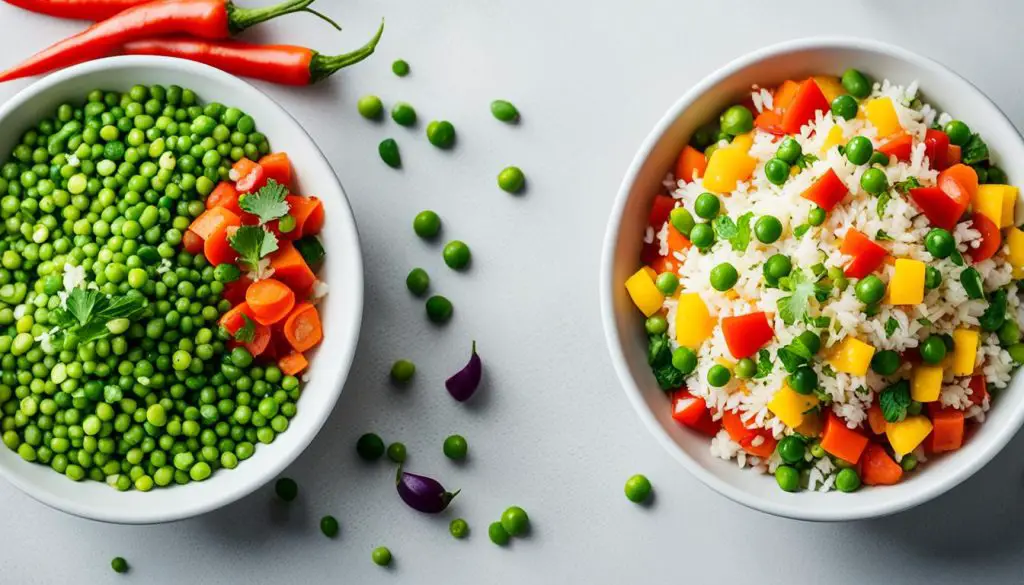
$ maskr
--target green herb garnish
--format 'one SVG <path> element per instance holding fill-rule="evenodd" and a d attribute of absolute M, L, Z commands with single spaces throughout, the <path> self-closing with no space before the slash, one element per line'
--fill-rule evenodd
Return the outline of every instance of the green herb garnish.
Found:
<path fill-rule="evenodd" d="M 884 389 L 879 396 L 879 405 L 886 421 L 892 423 L 901 421 L 906 417 L 907 409 L 911 403 L 911 399 L 909 383 L 905 380 L 902 380 Z"/>
<path fill-rule="evenodd" d="M 273 179 L 269 179 L 266 184 L 254 193 L 242 196 L 239 201 L 239 207 L 244 211 L 257 216 L 261 225 L 282 217 L 287 214 L 290 208 L 286 200 L 287 188 Z"/>
<path fill-rule="evenodd" d="M 251 226 L 243 226 L 238 228 L 229 239 L 230 246 L 239 253 L 239 262 L 247 269 L 251 271 L 258 271 L 260 260 L 278 249 L 278 241 L 275 235 L 263 227 Z"/>

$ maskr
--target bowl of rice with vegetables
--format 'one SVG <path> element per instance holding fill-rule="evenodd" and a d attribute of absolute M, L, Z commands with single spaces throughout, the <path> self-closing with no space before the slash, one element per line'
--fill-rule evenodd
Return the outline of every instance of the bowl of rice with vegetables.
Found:
<path fill-rule="evenodd" d="M 854 519 L 888 514 L 921 503 L 967 478 L 1004 446 L 1022 424 L 1024 401 L 1013 374 L 1024 358 L 1020 325 L 1024 317 L 1017 280 L 1024 278 L 1024 231 L 1020 231 L 1019 175 L 1011 164 L 1024 154 L 1024 143 L 1005 116 L 973 86 L 940 65 L 897 48 L 859 40 L 805 40 L 767 48 L 733 63 L 692 89 L 656 128 L 631 167 L 612 215 L 605 251 L 603 309 L 613 360 L 639 413 L 669 450 L 707 484 L 743 504 L 775 514 L 811 520 Z"/>

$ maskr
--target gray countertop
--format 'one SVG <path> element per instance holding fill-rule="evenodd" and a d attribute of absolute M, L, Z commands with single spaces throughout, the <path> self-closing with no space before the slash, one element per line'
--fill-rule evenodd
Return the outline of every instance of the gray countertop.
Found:
<path fill-rule="evenodd" d="M 741 582 L 802 583 L 1019 583 L 1024 580 L 1021 436 L 974 478 L 928 505 L 882 520 L 839 524 L 798 523 L 747 510 L 702 486 L 657 445 L 634 414 L 609 364 L 598 309 L 598 264 L 607 215 L 622 176 L 640 142 L 669 105 L 692 84 L 732 58 L 775 41 L 820 34 L 861 35 L 897 43 L 947 64 L 986 91 L 1019 127 L 1024 123 L 1024 77 L 1013 73 L 1019 62 L 1021 4 L 1012 0 L 983 2 L 850 0 L 831 6 L 813 0 L 767 3 L 756 13 L 746 1 L 687 2 L 659 0 L 625 2 L 321 0 L 317 5 L 346 26 L 340 35 L 304 14 L 264 26 L 249 38 L 305 44 L 330 54 L 360 46 L 384 15 L 388 26 L 375 57 L 314 89 L 263 87 L 303 124 L 326 153 L 349 194 L 363 236 L 368 298 L 356 364 L 336 410 L 315 442 L 288 471 L 302 487 L 298 501 L 286 509 L 273 502 L 271 485 L 220 511 L 166 526 L 126 527 L 84 521 L 47 508 L 0 481 L 0 582 L 5 583 L 591 583 Z M 394 493 L 390 466 L 361 464 L 353 450 L 354 439 L 369 429 L 409 445 L 409 470 L 433 474 L 463 491 L 448 517 L 424 517 L 403 506 Z M 442 117 L 455 123 L 460 141 L 452 152 L 439 151 L 424 140 L 422 123 L 414 129 L 366 123 L 355 111 L 357 97 L 370 92 L 416 105 L 422 121 Z M 0 2 L 0 65 L 6 66 L 81 26 L 22 12 Z M 475 260 L 464 275 L 444 268 L 439 249 L 412 236 L 410 220 L 422 208 L 435 208 L 444 218 L 446 236 L 469 242 Z M 421 264 L 456 305 L 455 319 L 444 329 L 431 328 L 403 285 L 407 270 Z M 485 389 L 471 406 L 456 405 L 443 391 L 443 378 L 462 365 L 475 338 L 487 369 Z M 487 541 L 486 525 L 513 503 L 528 509 L 534 524 L 532 536 L 501 549 Z M 624 480 L 638 471 L 650 476 L 658 497 L 649 509 L 633 505 L 621 494 Z M 495 188 L 495 174 L 508 163 L 520 165 L 529 177 L 528 193 L 512 198 Z M 387 369 L 397 357 L 410 357 L 420 366 L 415 383 L 403 390 L 388 385 Z M 441 440 L 455 431 L 469 438 L 471 457 L 464 466 L 453 466 L 441 455 Z M 491 119 L 487 105 L 496 96 L 512 100 L 524 114 L 521 126 L 509 128 Z M 380 163 L 375 145 L 389 135 L 399 140 L 406 167 L 398 173 Z M 466 542 L 449 538 L 446 524 L 455 514 L 466 518 L 474 530 Z M 329 512 L 342 522 L 340 538 L 328 541 L 318 530 L 318 519 Z M 370 550 L 388 545 L 396 557 L 390 571 L 371 564 Z M 120 554 L 132 564 L 129 576 L 111 573 L 108 560 Z M 399 56 L 411 62 L 412 75 L 398 79 L 389 66 Z M 26 83 L 0 85 L 1 101 Z"/>

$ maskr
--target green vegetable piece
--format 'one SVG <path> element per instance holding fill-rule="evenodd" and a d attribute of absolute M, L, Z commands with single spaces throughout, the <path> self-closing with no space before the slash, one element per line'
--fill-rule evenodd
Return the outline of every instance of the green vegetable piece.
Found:
<path fill-rule="evenodd" d="M 465 519 L 457 518 L 450 522 L 449 527 L 449 531 L 452 536 L 457 539 L 463 539 L 467 537 L 469 533 L 469 526 Z"/>
<path fill-rule="evenodd" d="M 440 121 L 432 121 L 427 125 L 426 132 L 429 142 L 436 147 L 446 149 L 450 148 L 454 145 L 456 136 L 454 126 L 446 120 Z"/>
<path fill-rule="evenodd" d="M 415 374 L 416 368 L 414 363 L 405 359 L 399 359 L 393 363 L 390 372 L 391 379 L 397 383 L 401 384 L 408 383 Z"/>
<path fill-rule="evenodd" d="M 684 375 L 691 375 L 697 366 L 697 358 L 696 354 L 692 349 L 685 347 L 679 347 L 672 353 L 671 364 Z"/>
<path fill-rule="evenodd" d="M 763 269 L 765 275 L 769 282 L 775 282 L 779 279 L 787 276 L 791 273 L 792 267 L 791 261 L 789 257 L 783 254 L 773 254 L 766 262 Z"/>
<path fill-rule="evenodd" d="M 960 274 L 960 281 L 970 299 L 982 299 L 984 296 L 982 285 L 982 280 L 977 270 L 972 267 L 970 267 L 963 270 Z"/>
<path fill-rule="evenodd" d="M 407 450 L 405 445 L 400 442 L 396 442 L 389 445 L 387 448 L 386 454 L 389 460 L 398 464 L 404 463 L 407 457 Z"/>
<path fill-rule="evenodd" d="M 782 224 L 775 216 L 767 215 L 759 218 L 754 227 L 754 231 L 755 235 L 760 242 L 764 244 L 771 244 L 778 240 L 782 233 Z"/>
<path fill-rule="evenodd" d="M 841 79 L 841 83 L 843 87 L 849 94 L 858 99 L 863 99 L 869 96 L 871 92 L 872 84 L 866 76 L 858 70 L 851 68 L 843 72 Z"/>
<path fill-rule="evenodd" d="M 808 213 L 808 224 L 815 227 L 822 225 L 827 218 L 827 212 L 823 209 L 819 207 L 816 207 Z"/>
<path fill-rule="evenodd" d="M 942 282 L 942 277 L 941 273 L 938 269 L 927 265 L 925 275 L 925 285 L 926 289 L 931 290 L 939 287 Z"/>
<path fill-rule="evenodd" d="M 645 324 L 645 329 L 649 335 L 657 335 L 665 333 L 667 330 L 668 325 L 667 320 L 663 316 L 656 314 L 646 319 Z"/>
<path fill-rule="evenodd" d="M 1015 364 L 1018 365 L 1024 364 L 1024 343 L 1017 343 L 1008 347 L 1007 351 L 1009 355 Z"/>
<path fill-rule="evenodd" d="M 838 490 L 845 493 L 851 493 L 857 491 L 861 485 L 861 480 L 856 470 L 852 468 L 842 468 L 836 476 L 835 485 Z"/>
<path fill-rule="evenodd" d="M 889 186 L 887 177 L 884 171 L 873 167 L 866 170 L 861 177 L 860 184 L 863 190 L 872 195 L 878 195 L 887 190 Z"/>
<path fill-rule="evenodd" d="M 241 277 L 241 271 L 233 264 L 224 263 L 217 266 L 214 271 L 214 277 L 218 282 L 227 283 L 233 282 L 237 280 Z"/>
<path fill-rule="evenodd" d="M 514 166 L 510 166 L 503 169 L 497 176 L 497 183 L 501 189 L 509 193 L 518 193 L 524 188 L 526 180 L 523 171 L 518 167 Z"/>
<path fill-rule="evenodd" d="M 1020 342 L 1021 338 L 1021 333 L 1018 324 L 1012 319 L 1008 318 L 999 329 L 998 334 L 999 343 L 1005 347 L 1013 345 Z"/>
<path fill-rule="evenodd" d="M 246 270 L 254 272 L 258 271 L 260 260 L 278 250 L 279 243 L 275 235 L 264 227 L 252 226 L 241 226 L 228 239 L 230 246 L 238 252 L 240 265 Z"/>
<path fill-rule="evenodd" d="M 794 391 L 800 394 L 808 395 L 814 392 L 818 386 L 818 377 L 816 372 L 809 366 L 801 366 L 794 372 L 788 376 L 788 384 Z"/>
<path fill-rule="evenodd" d="M 380 98 L 374 95 L 367 95 L 360 98 L 357 103 L 357 108 L 360 115 L 367 119 L 379 119 L 383 112 L 383 104 Z"/>
<path fill-rule="evenodd" d="M 510 536 L 515 537 L 524 535 L 529 529 L 529 518 L 525 510 L 517 506 L 512 506 L 505 510 L 502 515 L 500 521 L 502 526 Z"/>
<path fill-rule="evenodd" d="M 738 273 L 735 267 L 731 263 L 725 262 L 714 266 L 710 272 L 710 282 L 713 288 L 722 292 L 730 290 L 736 283 L 738 279 Z"/>
<path fill-rule="evenodd" d="M 397 143 L 393 138 L 388 138 L 382 141 L 381 141 L 378 147 L 379 156 L 389 167 L 397 169 L 401 167 L 401 157 Z"/>
<path fill-rule="evenodd" d="M 414 109 L 411 105 L 405 102 L 396 102 L 392 108 L 391 115 L 393 121 L 402 126 L 410 127 L 416 123 L 417 117 L 416 111 Z"/>
<path fill-rule="evenodd" d="M 673 295 L 678 288 L 679 284 L 678 278 L 675 273 L 665 272 L 658 275 L 656 279 L 655 284 L 659 291 L 668 296 Z"/>
<path fill-rule="evenodd" d="M 113 558 L 111 562 L 111 567 L 114 572 L 121 574 L 125 573 L 129 570 L 129 566 L 126 560 L 122 557 L 118 556 Z"/>
<path fill-rule="evenodd" d="M 931 364 L 938 364 L 945 358 L 947 351 L 946 346 L 942 338 L 937 335 L 931 335 L 924 341 L 919 349 L 922 360 L 926 363 Z"/>
<path fill-rule="evenodd" d="M 514 123 L 518 121 L 519 117 L 519 113 L 517 109 L 512 103 L 505 100 L 493 100 L 490 105 L 490 110 L 493 116 L 500 121 L 508 123 Z"/>
<path fill-rule="evenodd" d="M 842 94 L 833 99 L 831 103 L 831 110 L 833 117 L 837 119 L 850 120 L 856 117 L 858 110 L 858 105 L 856 99 L 850 95 Z"/>
<path fill-rule="evenodd" d="M 734 368 L 734 372 L 737 377 L 743 379 L 748 379 L 753 377 L 757 372 L 757 365 L 751 358 L 743 358 L 737 362 Z"/>
<path fill-rule="evenodd" d="M 775 157 L 791 165 L 796 163 L 800 158 L 802 154 L 802 148 L 798 141 L 791 137 L 787 137 L 782 140 L 777 150 Z"/>
<path fill-rule="evenodd" d="M 385 452 L 385 446 L 383 441 L 380 436 L 374 433 L 366 433 L 359 437 L 356 444 L 356 450 L 359 457 L 365 461 L 375 461 L 381 458 Z"/>
<path fill-rule="evenodd" d="M 298 488 L 297 484 L 292 478 L 282 477 L 277 480 L 275 484 L 275 492 L 278 498 L 286 502 L 294 501 L 298 494 Z"/>
<path fill-rule="evenodd" d="M 844 154 L 849 161 L 856 165 L 862 165 L 868 163 L 873 152 L 873 146 L 868 138 L 861 136 L 855 136 L 847 143 L 844 149 Z"/>
<path fill-rule="evenodd" d="M 952 120 L 945 125 L 944 130 L 948 137 L 951 144 L 959 146 L 965 146 L 970 139 L 972 133 L 967 124 L 959 120 Z"/>
<path fill-rule="evenodd" d="M 717 196 L 711 193 L 706 192 L 699 195 L 695 201 L 694 206 L 695 211 L 698 217 L 708 220 L 715 218 L 719 213 L 721 204 Z"/>
<path fill-rule="evenodd" d="M 983 314 L 979 319 L 979 323 L 983 331 L 992 332 L 998 331 L 1006 321 L 1007 303 L 1007 293 L 1005 289 L 999 289 L 990 295 L 988 306 Z"/>
<path fill-rule="evenodd" d="M 790 176 L 791 167 L 789 163 L 778 158 L 771 158 L 765 164 L 764 169 L 766 177 L 772 184 L 782 186 Z"/>
<path fill-rule="evenodd" d="M 670 213 L 669 220 L 673 227 L 683 235 L 689 238 L 692 230 L 695 225 L 695 221 L 691 213 L 683 207 L 676 207 Z"/>
<path fill-rule="evenodd" d="M 426 310 L 428 318 L 432 323 L 441 324 L 447 322 L 451 318 L 453 311 L 453 305 L 448 299 L 440 295 L 434 295 L 426 300 Z"/>
<path fill-rule="evenodd" d="M 951 233 L 945 229 L 939 228 L 933 228 L 927 234 L 925 240 L 925 247 L 931 255 L 938 259 L 943 259 L 948 257 L 956 250 L 956 243 Z"/>
<path fill-rule="evenodd" d="M 731 373 L 728 368 L 720 364 L 715 364 L 708 370 L 707 379 L 708 384 L 713 387 L 721 387 L 727 385 L 731 378 Z"/>
<path fill-rule="evenodd" d="M 470 262 L 471 256 L 469 247 L 463 242 L 459 240 L 453 240 L 445 245 L 443 249 L 443 258 L 446 265 L 455 270 L 462 270 L 466 268 Z"/>
<path fill-rule="evenodd" d="M 785 437 L 778 442 L 776 449 L 783 461 L 789 464 L 803 463 L 806 450 L 806 442 L 798 436 L 794 435 L 790 435 Z"/>
<path fill-rule="evenodd" d="M 907 454 L 901 459 L 900 464 L 903 470 L 908 472 L 912 471 L 916 468 L 918 463 L 918 459 L 912 454 Z"/>
<path fill-rule="evenodd" d="M 722 131 L 733 136 L 750 132 L 753 128 L 753 115 L 750 110 L 743 106 L 738 105 L 734 105 L 725 110 L 721 115 L 719 121 Z"/>
<path fill-rule="evenodd" d="M 405 60 L 399 59 L 393 62 L 392 66 L 392 70 L 394 74 L 400 77 L 403 77 L 409 74 L 410 70 L 409 64 Z"/>
<path fill-rule="evenodd" d="M 887 376 L 894 374 L 902 364 L 898 353 L 892 350 L 883 350 L 875 353 L 870 364 L 873 371 L 880 375 Z"/>
<path fill-rule="evenodd" d="M 971 135 L 967 142 L 962 148 L 962 152 L 961 163 L 969 165 L 976 165 L 989 160 L 990 153 L 986 143 L 976 133 Z M 988 178 L 986 175 L 986 180 L 980 182 L 987 182 Z"/>
<path fill-rule="evenodd" d="M 787 465 L 780 465 L 775 472 L 775 477 L 777 484 L 783 491 L 790 492 L 795 492 L 799 491 L 799 472 L 794 467 Z"/>
<path fill-rule="evenodd" d="M 641 474 L 637 474 L 630 477 L 625 484 L 624 491 L 627 498 L 631 501 L 638 504 L 646 502 L 650 497 L 652 490 L 652 486 L 647 477 Z"/>
<path fill-rule="evenodd" d="M 910 386 L 908 380 L 902 380 L 882 390 L 879 396 L 879 405 L 882 411 L 884 419 L 888 422 L 900 422 L 906 417 L 908 408 L 911 404 Z"/>
<path fill-rule="evenodd" d="M 885 284 L 876 275 L 869 275 L 857 282 L 854 289 L 857 299 L 866 305 L 871 305 L 880 301 L 884 297 L 886 288 Z"/>
<path fill-rule="evenodd" d="M 500 521 L 496 521 L 491 523 L 488 528 L 488 536 L 493 543 L 499 546 L 503 546 L 507 545 L 511 537 L 502 525 Z"/>
<path fill-rule="evenodd" d="M 326 515 L 321 518 L 320 523 L 320 531 L 328 538 L 334 538 L 338 535 L 340 527 L 339 528 L 339 523 L 336 518 L 330 515 Z"/>
<path fill-rule="evenodd" d="M 446 438 L 443 444 L 443 451 L 446 457 L 452 460 L 461 461 L 467 457 L 468 453 L 468 443 L 464 437 L 456 434 Z"/>
<path fill-rule="evenodd" d="M 411 293 L 416 296 L 422 296 L 429 289 L 430 280 L 429 276 L 425 270 L 421 268 L 414 268 L 408 273 L 406 280 L 406 286 Z"/>
<path fill-rule="evenodd" d="M 320 239 L 314 235 L 308 235 L 294 241 L 293 244 L 296 249 L 309 267 L 314 273 L 319 271 L 323 264 L 326 254 Z"/>
<path fill-rule="evenodd" d="M 692 228 L 690 236 L 691 243 L 699 249 L 703 250 L 712 246 L 715 239 L 713 228 L 708 224 L 697 224 Z"/>
<path fill-rule="evenodd" d="M 432 238 L 437 236 L 441 229 L 441 220 L 439 216 L 436 212 L 429 210 L 425 210 L 416 215 L 414 219 L 413 226 L 415 233 L 420 237 L 426 239 Z"/>
<path fill-rule="evenodd" d="M 392 560 L 392 552 L 386 547 L 381 546 L 374 549 L 371 554 L 371 558 L 374 564 L 381 566 L 389 566 Z"/>
<path fill-rule="evenodd" d="M 248 194 L 239 199 L 239 205 L 242 210 L 258 217 L 261 225 L 285 216 L 289 210 L 289 205 L 286 200 L 288 189 L 273 179 L 268 179 L 267 184 L 254 193 Z"/>

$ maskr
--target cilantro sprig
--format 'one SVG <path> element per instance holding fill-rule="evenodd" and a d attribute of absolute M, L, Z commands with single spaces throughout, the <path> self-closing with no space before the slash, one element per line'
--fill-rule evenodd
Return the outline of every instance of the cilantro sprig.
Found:
<path fill-rule="evenodd" d="M 249 271 L 259 271 L 261 259 L 278 250 L 278 241 L 275 235 L 264 227 L 254 226 L 241 226 L 229 238 L 229 244 L 239 255 L 239 263 Z"/>
<path fill-rule="evenodd" d="M 823 285 L 819 283 L 820 277 L 816 277 L 798 269 L 793 271 L 791 275 L 780 279 L 780 287 L 792 293 L 788 296 L 780 298 L 777 302 L 777 306 L 780 316 L 787 325 L 792 325 L 805 319 L 809 312 L 812 299 L 822 302 L 828 297 L 829 289 Z"/>
<path fill-rule="evenodd" d="M 904 379 L 894 384 L 885 388 L 879 395 L 879 405 L 886 421 L 891 423 L 900 422 L 906 417 L 908 408 L 912 402 L 909 383 Z"/>
<path fill-rule="evenodd" d="M 282 217 L 288 213 L 290 207 L 286 200 L 288 192 L 287 187 L 270 178 L 265 185 L 254 193 L 246 195 L 239 200 L 239 207 L 246 212 L 258 216 L 261 225 Z"/>
<path fill-rule="evenodd" d="M 109 323 L 118 319 L 133 319 L 139 316 L 145 308 L 147 302 L 141 295 L 109 296 L 98 290 L 89 290 L 82 288 L 75 288 L 69 294 L 65 302 L 66 308 L 55 308 L 56 324 L 62 331 L 65 337 L 71 336 L 81 344 L 106 337 L 112 334 Z"/>
<path fill-rule="evenodd" d="M 255 337 L 255 322 L 246 315 L 242 315 L 244 323 L 233 335 L 234 340 L 243 343 L 250 343 L 254 341 Z"/>

